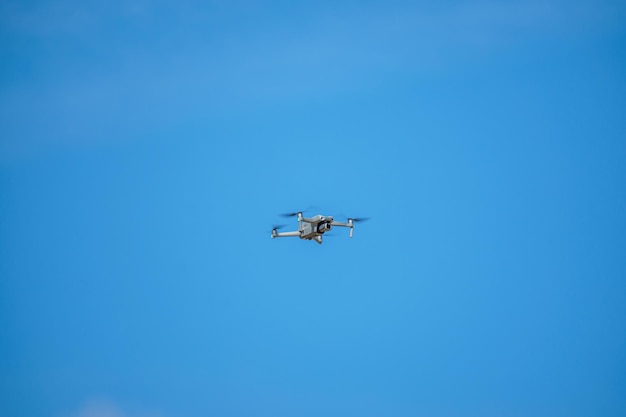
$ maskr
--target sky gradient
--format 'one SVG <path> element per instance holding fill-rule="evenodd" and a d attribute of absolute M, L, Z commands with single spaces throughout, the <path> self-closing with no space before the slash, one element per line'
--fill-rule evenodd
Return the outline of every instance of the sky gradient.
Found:
<path fill-rule="evenodd" d="M 619 1 L 595 1 L 297 2 L 82 2 L 65 0 L 0 4 L 0 300 L 0 415 L 23 417 L 368 416 L 623 416 L 626 412 L 626 132 L 626 7 Z M 297 225 L 276 215 L 313 207 L 308 213 L 372 217 L 355 228 L 353 239 L 341 228 L 319 245 L 297 239 L 270 239 L 271 224 Z"/>

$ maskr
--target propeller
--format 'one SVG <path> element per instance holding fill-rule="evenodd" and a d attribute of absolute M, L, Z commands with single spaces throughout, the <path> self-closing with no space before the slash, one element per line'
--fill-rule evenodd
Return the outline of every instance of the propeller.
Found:
<path fill-rule="evenodd" d="M 371 218 L 367 217 L 361 217 L 357 218 L 348 218 L 354 222 L 364 222 L 369 220 Z"/>
<path fill-rule="evenodd" d="M 274 234 L 274 232 L 279 232 L 277 231 L 285 227 L 285 225 L 278 225 L 274 224 L 273 226 L 272 224 L 272 229 L 267 233 Z"/>
<path fill-rule="evenodd" d="M 278 214 L 282 217 L 293 217 L 299 215 L 297 214 L 302 212 L 294 212 L 292 213 L 288 213 Z"/>
<path fill-rule="evenodd" d="M 340 217 L 347 219 L 348 222 L 350 220 L 355 223 L 358 222 L 364 222 L 369 220 L 371 218 L 369 217 L 351 217 L 341 214 Z"/>

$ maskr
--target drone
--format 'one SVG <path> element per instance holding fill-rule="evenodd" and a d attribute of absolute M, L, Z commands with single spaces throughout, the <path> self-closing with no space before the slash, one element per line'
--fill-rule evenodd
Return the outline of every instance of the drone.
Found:
<path fill-rule="evenodd" d="M 298 231 L 280 232 L 277 231 L 284 226 L 274 226 L 271 235 L 272 238 L 285 237 L 298 237 L 304 240 L 313 240 L 319 244 L 323 244 L 323 235 L 329 231 L 334 227 L 346 227 L 350 229 L 348 237 L 353 238 L 354 223 L 368 220 L 368 218 L 348 218 L 346 222 L 335 221 L 333 216 L 316 215 L 309 218 L 303 216 L 303 212 L 297 212 L 282 214 L 281 217 L 297 217 L 298 225 Z"/>

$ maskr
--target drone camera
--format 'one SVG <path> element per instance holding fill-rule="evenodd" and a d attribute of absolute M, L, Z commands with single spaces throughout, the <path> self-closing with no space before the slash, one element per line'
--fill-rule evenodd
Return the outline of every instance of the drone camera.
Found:
<path fill-rule="evenodd" d="M 323 233 L 330 230 L 331 228 L 331 224 L 329 223 L 321 222 L 323 223 L 319 223 L 317 227 L 317 230 L 319 233 Z"/>

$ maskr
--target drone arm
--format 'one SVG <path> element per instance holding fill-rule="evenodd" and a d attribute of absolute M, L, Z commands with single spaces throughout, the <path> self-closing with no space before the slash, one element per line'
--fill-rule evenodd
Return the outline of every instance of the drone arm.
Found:
<path fill-rule="evenodd" d="M 272 238 L 281 237 L 298 237 L 300 236 L 300 232 L 299 231 L 287 232 L 283 232 L 281 233 L 274 231 L 272 233 Z"/>
<path fill-rule="evenodd" d="M 350 232 L 349 237 L 352 238 L 353 234 L 354 227 L 354 223 L 350 219 L 347 223 L 341 222 L 336 222 L 334 221 L 330 224 L 333 226 L 343 227 L 347 227 L 350 228 Z"/>

